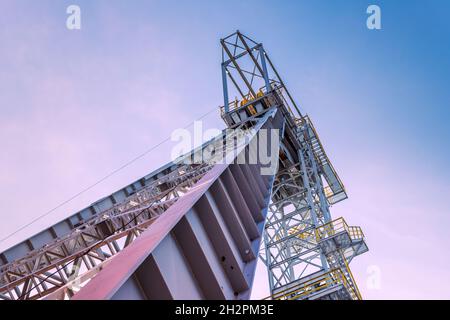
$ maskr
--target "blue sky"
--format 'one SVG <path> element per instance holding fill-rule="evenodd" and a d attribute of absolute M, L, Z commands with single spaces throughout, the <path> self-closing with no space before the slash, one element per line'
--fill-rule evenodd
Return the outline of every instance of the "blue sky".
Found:
<path fill-rule="evenodd" d="M 170 135 L 173 130 L 184 126 L 222 103 L 219 39 L 238 29 L 258 41 L 262 42 L 302 110 L 312 118 L 328 154 L 347 188 L 349 199 L 332 208 L 333 217 L 344 216 L 349 224 L 362 225 L 371 251 L 351 263 L 364 298 L 450 298 L 448 266 L 449 223 L 448 206 L 450 169 L 449 130 L 450 30 L 450 4 L 446 1 L 149 1 L 90 0 L 52 1 L 3 0 L 0 4 L 0 150 L 0 213 L 4 222 L 0 226 L 0 234 L 8 234 L 71 196 Z M 4 248 L 142 176 L 169 160 L 172 143 L 167 143 L 105 182 L 0 245 Z M 81 6 L 82 28 L 79 32 L 65 29 L 66 9 L 71 3 Z M 382 14 L 382 30 L 367 30 L 365 9 L 371 4 L 379 4 Z M 369 266 L 377 266 L 381 272 L 381 288 L 375 291 L 366 286 Z M 267 276 L 260 267 L 256 278 L 255 297 L 264 296 Z M 205 128 L 223 127 L 218 111 L 203 118 Z"/>

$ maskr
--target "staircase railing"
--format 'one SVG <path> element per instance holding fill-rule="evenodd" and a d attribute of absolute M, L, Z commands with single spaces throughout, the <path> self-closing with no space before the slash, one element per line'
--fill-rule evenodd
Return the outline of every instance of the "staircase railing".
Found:
<path fill-rule="evenodd" d="M 348 292 L 353 299 L 360 299 L 360 295 L 356 287 L 351 284 L 343 270 L 337 268 L 310 279 L 295 286 L 291 287 L 265 298 L 264 300 L 272 299 L 273 300 L 301 300 L 309 297 L 326 289 L 342 285 Z M 349 277 L 352 277 L 351 273 Z"/>
<path fill-rule="evenodd" d="M 348 226 L 345 220 L 341 217 L 327 223 L 316 228 L 316 238 L 318 242 L 322 240 L 333 236 L 341 232 L 346 231 L 349 235 L 352 240 L 359 240 L 364 238 L 364 234 L 362 230 L 359 226 Z"/>

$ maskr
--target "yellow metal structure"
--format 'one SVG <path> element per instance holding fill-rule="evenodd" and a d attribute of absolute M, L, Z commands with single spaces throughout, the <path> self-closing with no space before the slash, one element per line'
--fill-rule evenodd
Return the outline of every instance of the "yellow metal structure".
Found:
<path fill-rule="evenodd" d="M 362 299 L 358 288 L 350 283 L 344 273 L 342 269 L 334 269 L 332 270 L 312 278 L 304 282 L 265 298 L 264 300 L 301 300 L 306 299 L 328 289 L 341 286 L 346 289 L 353 300 L 360 300 Z"/>
<path fill-rule="evenodd" d="M 329 223 L 320 226 L 315 230 L 316 238 L 318 242 L 329 237 L 331 237 L 341 232 L 347 232 L 352 240 L 359 240 L 364 238 L 364 234 L 362 230 L 359 226 L 348 226 L 345 220 L 341 217 L 329 222 Z"/>
<path fill-rule="evenodd" d="M 311 230 L 311 229 L 305 231 L 299 226 L 292 227 L 288 232 L 289 235 L 294 235 L 298 238 L 302 240 L 310 239 L 314 237 L 317 243 L 325 239 L 332 237 L 341 232 L 347 232 L 352 240 L 360 240 L 364 238 L 364 234 L 360 226 L 349 226 L 344 218 L 341 217 L 320 226 L 315 229 Z"/>

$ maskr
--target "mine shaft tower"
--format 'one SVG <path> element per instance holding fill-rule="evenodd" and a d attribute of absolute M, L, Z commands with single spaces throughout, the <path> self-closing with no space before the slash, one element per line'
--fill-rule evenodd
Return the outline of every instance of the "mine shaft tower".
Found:
<path fill-rule="evenodd" d="M 333 220 L 330 213 L 330 206 L 347 198 L 345 188 L 327 156 L 316 131 L 309 117 L 301 113 L 298 107 L 279 75 L 263 46 L 238 31 L 221 40 L 223 51 L 222 72 L 224 99 L 222 117 L 230 129 L 253 117 L 258 118 L 272 108 L 280 109 L 284 116 L 283 132 L 279 154 L 278 170 L 275 176 L 265 229 L 263 247 L 259 256 L 267 267 L 272 299 L 361 299 L 360 293 L 351 272 L 349 264 L 354 257 L 368 251 L 361 227 L 349 226 L 343 218 Z M 229 80 L 237 96 L 230 102 Z"/>
<path fill-rule="evenodd" d="M 258 258 L 267 266 L 270 291 L 269 299 L 297 300 L 312 299 L 362 299 L 349 265 L 354 257 L 368 251 L 362 228 L 348 225 L 343 218 L 331 219 L 330 206 L 347 198 L 345 188 L 328 158 L 310 119 L 301 112 L 279 75 L 263 46 L 238 31 L 221 40 L 224 105 L 219 109 L 227 127 L 221 135 L 112 194 L 8 249 L 0 254 L 0 300 L 48 299 L 249 299 Z M 253 163 L 240 163 L 237 159 L 242 155 L 255 154 L 252 145 L 263 130 L 276 130 L 275 170 L 262 174 L 264 165 L 260 159 Z M 220 163 L 220 158 L 198 163 L 193 159 L 211 149 L 217 154 L 223 154 L 226 161 Z M 222 142 L 230 138 L 237 143 L 230 146 Z M 275 140 L 268 140 L 266 147 L 273 147 Z"/>

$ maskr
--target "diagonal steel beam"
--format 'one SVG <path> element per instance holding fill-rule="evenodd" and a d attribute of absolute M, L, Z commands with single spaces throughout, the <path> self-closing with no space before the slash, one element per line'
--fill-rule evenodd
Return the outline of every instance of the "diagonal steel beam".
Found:
<path fill-rule="evenodd" d="M 248 81 L 241 69 L 235 58 L 229 50 L 223 39 L 221 41 L 222 46 L 225 51 L 236 69 L 246 85 L 249 90 L 253 96 L 254 97 L 256 97 L 256 94 L 251 85 Z"/>

